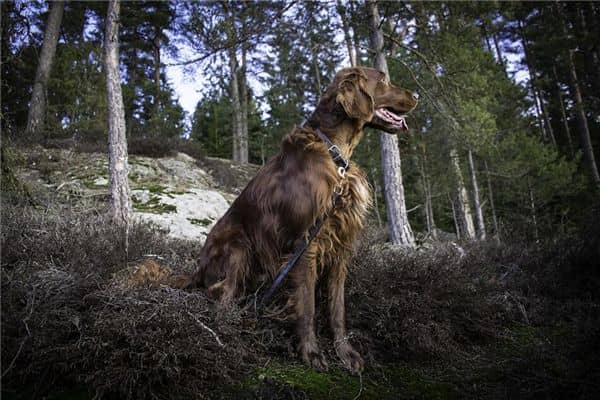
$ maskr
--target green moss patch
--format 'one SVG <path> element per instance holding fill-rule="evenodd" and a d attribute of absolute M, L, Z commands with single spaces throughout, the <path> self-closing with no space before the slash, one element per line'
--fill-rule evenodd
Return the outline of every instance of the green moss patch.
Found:
<path fill-rule="evenodd" d="M 142 212 L 149 213 L 160 214 L 173 213 L 177 211 L 176 205 L 165 204 L 160 202 L 160 198 L 157 196 L 152 196 L 148 202 L 142 204 L 134 195 L 133 200 L 133 206 L 134 210 Z"/>
<path fill-rule="evenodd" d="M 291 397 L 329 400 L 334 399 L 353 399 L 357 397 L 364 400 L 377 399 L 396 399 L 400 398 L 436 400 L 440 399 L 457 399 L 461 397 L 454 386 L 428 374 L 424 371 L 405 365 L 387 365 L 375 369 L 369 368 L 365 371 L 362 377 L 352 375 L 335 367 L 326 372 L 319 372 L 300 364 L 288 364 L 281 362 L 275 362 L 264 368 L 259 369 L 255 373 L 240 384 L 230 387 L 228 391 L 232 399 L 250 393 L 267 398 L 276 394 L 288 393 Z"/>
<path fill-rule="evenodd" d="M 136 190 L 148 190 L 150 193 L 155 194 L 168 194 L 166 186 L 155 183 L 144 183 L 146 184 L 139 185 L 134 188 Z"/>
<path fill-rule="evenodd" d="M 190 222 L 191 224 L 201 226 L 209 226 L 213 221 L 213 219 L 209 218 L 198 219 L 196 218 L 187 218 Z"/>

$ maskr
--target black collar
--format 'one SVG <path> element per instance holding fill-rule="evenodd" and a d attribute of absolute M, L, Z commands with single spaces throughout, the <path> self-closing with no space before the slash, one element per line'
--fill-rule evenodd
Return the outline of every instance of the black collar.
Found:
<path fill-rule="evenodd" d="M 320 129 L 316 128 L 313 130 L 328 147 L 328 150 L 331 157 L 338 167 L 338 174 L 343 178 L 345 174 L 349 167 L 349 162 L 343 155 L 339 147 L 332 142 Z"/>

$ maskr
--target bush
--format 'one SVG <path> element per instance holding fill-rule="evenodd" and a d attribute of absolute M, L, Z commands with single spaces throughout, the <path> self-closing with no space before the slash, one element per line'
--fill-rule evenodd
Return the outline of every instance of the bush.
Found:
<path fill-rule="evenodd" d="M 196 394 L 229 381 L 257 363 L 254 349 L 242 335 L 241 314 L 235 306 L 226 311 L 216 310 L 212 302 L 201 292 L 190 293 L 158 285 L 129 288 L 119 284 L 119 272 L 150 254 L 160 257 L 162 262 L 181 272 L 191 272 L 195 267 L 198 245 L 166 239 L 148 226 L 135 224 L 130 229 L 128 253 L 124 247 L 123 233 L 102 216 L 67 212 L 35 211 L 19 208 L 2 210 L 2 291 L 3 295 L 2 330 L 3 357 L 6 362 L 4 387 L 34 388 L 37 393 L 44 393 L 52 385 L 86 384 L 98 394 L 111 395 L 122 398 L 170 397 L 168 384 L 179 388 L 179 393 Z"/>
<path fill-rule="evenodd" d="M 201 159 L 205 156 L 201 146 L 198 142 L 190 140 L 164 137 L 162 136 L 154 136 L 150 137 L 136 137 L 128 139 L 128 150 L 129 154 L 158 158 L 173 156 L 177 152 L 185 153 L 194 158 Z"/>
<path fill-rule="evenodd" d="M 91 212 L 78 213 L 62 208 L 45 209 L 2 204 L 2 324 L 3 390 L 30 388 L 30 397 L 40 397 L 57 388 L 83 384 L 101 397 L 132 398 L 175 398 L 217 394 L 230 383 L 236 383 L 270 359 L 287 359 L 292 355 L 295 342 L 291 324 L 283 324 L 273 318 L 256 318 L 253 294 L 239 301 L 248 307 L 219 308 L 201 291 L 186 292 L 153 282 L 141 285 L 124 285 L 127 274 L 149 256 L 178 273 L 187 274 L 195 270 L 200 248 L 196 243 L 168 239 L 149 225 L 132 224 L 127 250 L 122 229 L 113 226 L 105 217 Z M 452 366 L 444 375 L 466 395 L 495 397 L 534 398 L 542 394 L 586 393 L 598 381 L 600 318 L 597 271 L 590 269 L 597 255 L 597 238 L 592 230 L 586 230 L 587 241 L 575 238 L 556 243 L 549 249 L 484 243 L 446 244 L 433 249 L 407 251 L 381 244 L 382 231 L 373 231 L 363 238 L 350 268 L 346 292 L 347 314 L 350 339 L 368 361 L 368 370 L 383 363 L 391 367 L 402 361 L 445 361 Z M 326 331 L 326 313 L 318 313 L 321 345 L 335 363 L 330 335 Z M 277 298 L 286 303 L 282 292 Z"/>

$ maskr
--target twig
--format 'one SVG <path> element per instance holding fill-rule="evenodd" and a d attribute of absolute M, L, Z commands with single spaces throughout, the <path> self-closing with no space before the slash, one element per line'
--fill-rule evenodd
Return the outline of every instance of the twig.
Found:
<path fill-rule="evenodd" d="M 192 312 L 187 311 L 187 315 L 188 313 L 199 325 L 205 329 L 214 336 L 215 339 L 217 343 L 220 347 L 225 347 L 225 346 L 220 339 L 214 330 L 213 330 L 202 322 L 195 316 L 191 313 Z"/>
<path fill-rule="evenodd" d="M 360 372 L 358 373 L 359 377 L 360 388 L 358 393 L 353 399 L 353 400 L 357 400 L 361 395 L 363 391 L 363 384 L 362 373 Z"/>
<path fill-rule="evenodd" d="M 22 321 L 25 326 L 27 332 L 27 336 L 25 336 L 21 342 L 17 351 L 11 362 L 4 372 L 2 373 L 1 377 L 4 378 L 7 373 L 12 369 L 24 346 L 25 342 L 31 337 L 31 333 L 28 326 L 27 322 L 32 315 L 35 301 L 35 286 L 31 298 L 31 304 L 30 309 L 28 314 Z"/>
<path fill-rule="evenodd" d="M 422 208 L 422 204 L 418 204 L 418 205 L 406 211 L 408 213 L 412 212 L 420 208 L 421 206 Z"/>

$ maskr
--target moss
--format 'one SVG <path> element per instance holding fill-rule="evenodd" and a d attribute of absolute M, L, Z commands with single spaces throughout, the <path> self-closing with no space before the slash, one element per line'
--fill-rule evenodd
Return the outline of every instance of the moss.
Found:
<path fill-rule="evenodd" d="M 146 183 L 137 186 L 133 189 L 140 190 L 148 190 L 150 193 L 155 194 L 168 194 L 167 191 L 167 187 L 156 183 Z"/>
<path fill-rule="evenodd" d="M 160 214 L 173 213 L 177 211 L 176 205 L 165 204 L 160 202 L 160 198 L 157 196 L 152 196 L 148 202 L 142 204 L 135 196 L 132 198 L 133 202 L 133 206 L 134 210 L 142 212 L 149 213 Z"/>
<path fill-rule="evenodd" d="M 99 177 L 97 177 L 90 179 L 86 179 L 82 181 L 82 182 L 86 188 L 91 189 L 100 189 L 104 188 L 104 189 L 108 187 L 108 183 L 106 184 L 99 185 L 95 183 L 98 178 Z"/>
<path fill-rule="evenodd" d="M 454 386 L 437 378 L 434 371 L 427 372 L 405 365 L 387 365 L 377 369 L 367 369 L 361 378 L 350 374 L 337 368 L 333 368 L 326 372 L 319 372 L 301 365 L 276 362 L 265 368 L 261 368 L 241 383 L 228 389 L 227 398 L 239 398 L 252 393 L 260 393 L 260 397 L 268 398 L 274 393 L 288 392 L 294 398 L 296 393 L 302 398 L 330 400 L 335 399 L 354 399 L 360 392 L 360 399 L 366 400 L 373 399 L 395 399 L 399 398 L 422 399 L 455 399 L 460 398 L 458 391 Z"/>
<path fill-rule="evenodd" d="M 243 397 L 243 393 L 251 392 L 255 393 L 259 392 L 269 397 L 271 392 L 303 393 L 305 398 L 317 399 L 346 398 L 353 399 L 360 392 L 360 380 L 337 369 L 332 369 L 327 372 L 319 372 L 298 364 L 287 364 L 276 362 L 265 368 L 261 368 L 239 384 L 229 388 L 228 393 L 232 398 Z M 361 398 L 368 399 L 364 394 Z"/>
<path fill-rule="evenodd" d="M 191 224 L 201 226 L 209 226 L 213 221 L 213 219 L 209 218 L 198 219 L 194 218 L 187 218 L 190 222 Z"/>
<path fill-rule="evenodd" d="M 131 165 L 138 165 L 143 166 L 148 168 L 152 168 L 152 166 L 148 163 L 139 159 L 134 157 L 130 157 L 127 162 Z"/>
<path fill-rule="evenodd" d="M 445 399 L 456 399 L 461 398 L 457 390 L 452 384 L 443 381 L 436 376 L 435 371 L 426 371 L 416 368 L 402 365 L 385 368 L 385 373 L 394 387 L 394 392 L 390 393 L 390 398 L 395 398 L 395 394 L 398 394 L 398 390 L 402 391 L 402 397 L 406 398 L 440 400 Z"/>

